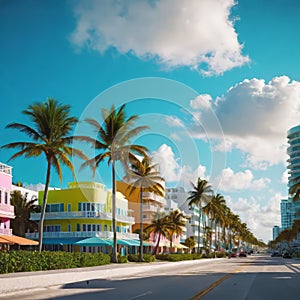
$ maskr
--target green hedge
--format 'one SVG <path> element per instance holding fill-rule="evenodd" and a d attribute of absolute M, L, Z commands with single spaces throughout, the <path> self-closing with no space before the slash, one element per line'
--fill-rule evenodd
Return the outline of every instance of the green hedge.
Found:
<path fill-rule="evenodd" d="M 0 274 L 19 272 L 37 271 L 46 270 L 64 269 L 71 268 L 96 266 L 108 264 L 110 263 L 110 256 L 102 253 L 90 253 L 70 252 L 54 251 L 56 252 L 48 251 L 44 251 L 40 252 L 36 251 L 28 251 L 20 250 L 18 251 L 13 251 L 9 253 L 4 252 L 0 252 Z"/>
<path fill-rule="evenodd" d="M 147 254 L 143 254 L 143 262 L 154 262 L 155 260 L 155 255 Z M 128 261 L 133 262 L 139 262 L 139 254 L 129 254 L 128 257 Z"/>
<path fill-rule="evenodd" d="M 202 255 L 200 254 L 194 254 L 196 253 L 190 254 L 181 253 L 175 254 L 175 253 L 173 254 L 166 254 L 156 255 L 156 257 L 158 260 L 175 261 L 192 260 L 197 259 L 201 259 L 202 257 Z"/>

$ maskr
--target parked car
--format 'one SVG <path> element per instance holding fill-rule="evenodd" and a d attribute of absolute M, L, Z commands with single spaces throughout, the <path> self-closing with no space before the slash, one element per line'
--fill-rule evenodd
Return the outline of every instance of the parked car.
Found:
<path fill-rule="evenodd" d="M 291 254 L 288 252 L 284 252 L 282 255 L 283 258 L 292 258 Z"/>
<path fill-rule="evenodd" d="M 271 257 L 281 257 L 281 253 L 280 255 L 279 251 L 273 251 L 271 255 Z"/>
<path fill-rule="evenodd" d="M 247 256 L 246 252 L 242 251 L 239 253 L 239 257 L 247 257 Z"/>

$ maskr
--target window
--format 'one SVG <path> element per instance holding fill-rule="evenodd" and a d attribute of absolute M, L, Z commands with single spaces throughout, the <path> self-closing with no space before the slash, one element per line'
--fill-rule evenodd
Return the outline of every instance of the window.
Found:
<path fill-rule="evenodd" d="M 120 232 L 120 227 L 118 226 L 116 226 L 116 232 Z"/>
<path fill-rule="evenodd" d="M 101 232 L 102 230 L 102 225 L 101 224 L 99 225 L 98 223 L 97 227 L 97 231 Z"/>
<path fill-rule="evenodd" d="M 63 212 L 64 210 L 64 204 L 62 203 L 60 204 L 47 204 L 46 207 L 46 212 Z"/>
<path fill-rule="evenodd" d="M 71 204 L 69 202 L 68 207 L 68 212 L 71 212 Z"/>
<path fill-rule="evenodd" d="M 68 232 L 72 231 L 71 230 L 71 226 L 72 225 L 68 224 Z"/>
<path fill-rule="evenodd" d="M 117 214 L 120 215 L 121 213 L 120 212 L 120 208 L 117 208 Z"/>
<path fill-rule="evenodd" d="M 107 229 L 107 225 L 104 225 L 104 231 L 107 231 L 108 227 Z"/>
<path fill-rule="evenodd" d="M 82 227 L 82 231 L 86 231 L 86 224 L 83 224 Z"/>
<path fill-rule="evenodd" d="M 88 231 L 91 231 L 91 224 L 88 224 L 87 229 L 88 227 Z"/>
<path fill-rule="evenodd" d="M 2 200 L 2 191 L 0 189 L 0 204 Z"/>
<path fill-rule="evenodd" d="M 8 204 L 8 194 L 9 193 L 5 192 L 5 204 Z"/>
<path fill-rule="evenodd" d="M 82 209 L 82 203 L 78 203 L 78 211 L 81 211 Z"/>
<path fill-rule="evenodd" d="M 96 231 L 96 225 L 94 223 L 92 226 L 92 231 Z"/>
<path fill-rule="evenodd" d="M 80 224 L 77 224 L 76 230 L 79 231 L 80 231 Z"/>

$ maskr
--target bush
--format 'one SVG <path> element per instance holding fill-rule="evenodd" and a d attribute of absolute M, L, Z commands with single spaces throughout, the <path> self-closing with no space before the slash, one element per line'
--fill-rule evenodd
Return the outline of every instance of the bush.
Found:
<path fill-rule="evenodd" d="M 86 267 L 104 265 L 110 263 L 110 256 L 102 253 L 85 253 L 73 252 L 75 253 L 58 251 L 54 252 L 50 251 L 42 251 L 44 252 L 19 250 L 20 251 L 13 251 L 9 253 L 0 252 L 0 273 L 2 274 L 6 273 L 34 271 L 49 270 L 62 269 L 82 267 Z"/>
<path fill-rule="evenodd" d="M 147 254 L 143 254 L 143 262 L 154 262 L 155 260 L 155 255 Z M 139 262 L 139 254 L 129 254 L 128 257 L 128 261 L 133 262 Z"/>
<path fill-rule="evenodd" d="M 123 256 L 119 254 L 118 257 L 118 263 L 127 263 L 128 261 L 128 260 L 127 256 Z"/>
<path fill-rule="evenodd" d="M 156 258 L 160 260 L 173 261 L 177 261 L 190 260 L 203 258 L 201 254 L 189 254 L 181 253 L 175 254 L 175 253 L 173 254 L 167 254 L 157 255 Z"/>

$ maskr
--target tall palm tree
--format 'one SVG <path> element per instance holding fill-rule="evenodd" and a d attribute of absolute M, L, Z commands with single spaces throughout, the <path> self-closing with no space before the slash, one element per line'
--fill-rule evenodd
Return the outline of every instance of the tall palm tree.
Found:
<path fill-rule="evenodd" d="M 38 199 L 34 198 L 30 200 L 27 199 L 27 193 L 24 197 L 20 191 L 13 191 L 11 194 L 11 203 L 14 207 L 15 218 L 11 220 L 11 226 L 13 230 L 14 234 L 24 237 L 25 236 L 25 232 L 30 229 L 36 227 L 37 229 L 37 224 L 33 221 L 30 220 L 30 213 L 35 212 L 39 212 L 40 210 L 40 206 L 35 204 L 37 200 Z"/>
<path fill-rule="evenodd" d="M 143 260 L 143 193 L 149 192 L 162 197 L 165 195 L 165 191 L 164 187 L 161 183 L 163 179 L 158 171 L 156 171 L 157 165 L 151 164 L 151 158 L 147 156 L 140 161 L 137 157 L 131 157 L 131 165 L 127 172 L 126 176 L 123 179 L 129 182 L 128 190 L 129 188 L 129 194 L 132 194 L 134 191 L 139 190 L 140 206 L 140 225 L 139 236 L 140 240 L 139 261 L 142 262 Z"/>
<path fill-rule="evenodd" d="M 152 254 L 157 254 L 157 252 L 159 245 L 161 237 L 168 237 L 169 231 L 171 226 L 169 220 L 165 214 L 163 213 L 155 213 L 151 222 L 145 229 L 146 232 L 153 233 L 154 236 L 157 237 L 157 241 L 155 246 L 152 252 Z"/>
<path fill-rule="evenodd" d="M 173 238 L 174 234 L 181 235 L 183 232 L 183 227 L 186 226 L 186 222 L 187 220 L 184 214 L 177 209 L 172 211 L 167 216 L 168 220 L 169 218 L 170 226 L 170 235 L 169 233 L 170 239 L 170 247 L 172 250 L 173 246 Z"/>
<path fill-rule="evenodd" d="M 86 119 L 86 122 L 90 124 L 96 131 L 97 135 L 97 139 L 93 140 L 95 149 L 100 150 L 99 154 L 83 163 L 82 167 L 89 166 L 92 168 L 93 174 L 101 162 L 108 158 L 108 164 L 111 164 L 112 172 L 112 216 L 113 238 L 113 256 L 112 258 L 113 262 L 117 262 L 117 247 L 116 224 L 116 185 L 115 162 L 120 161 L 126 169 L 130 160 L 134 158 L 134 153 L 144 156 L 147 156 L 148 149 L 140 145 L 131 144 L 130 141 L 133 137 L 137 136 L 140 132 L 148 128 L 147 126 L 142 126 L 134 127 L 135 123 L 138 119 L 138 115 L 134 115 L 127 118 L 125 112 L 125 105 L 123 105 L 118 109 L 116 109 L 113 104 L 109 110 L 102 108 L 102 117 L 103 119 L 101 125 L 96 119 Z M 87 139 L 86 140 L 91 141 L 91 139 Z"/>
<path fill-rule="evenodd" d="M 53 167 L 57 173 L 62 183 L 62 164 L 69 168 L 72 172 L 75 179 L 74 167 L 69 157 L 73 154 L 86 160 L 86 156 L 79 150 L 71 146 L 74 138 L 70 135 L 74 126 L 78 121 L 76 117 L 70 116 L 70 106 L 61 104 L 50 97 L 45 103 L 35 103 L 22 112 L 29 117 L 33 125 L 31 126 L 19 123 L 11 123 L 5 127 L 16 129 L 24 133 L 34 141 L 30 142 L 15 142 L 4 145 L 0 148 L 19 148 L 20 150 L 12 156 L 9 160 L 22 156 L 29 158 L 35 158 L 43 154 L 45 155 L 47 166 L 45 185 L 41 214 L 39 225 L 39 252 L 42 248 L 43 230 L 44 219 L 48 195 L 48 190 L 51 177 L 51 167 Z"/>
<path fill-rule="evenodd" d="M 203 180 L 199 177 L 197 180 L 196 185 L 192 183 L 193 190 L 189 192 L 189 196 L 187 199 L 189 206 L 192 207 L 193 205 L 198 206 L 199 212 L 198 234 L 198 243 L 197 252 L 200 253 L 200 233 L 201 225 L 200 227 L 201 220 L 201 216 L 203 222 L 202 211 L 202 203 L 207 203 L 212 195 L 213 195 L 213 191 L 207 180 Z M 204 224 L 202 224 L 203 229 L 204 228 Z"/>

